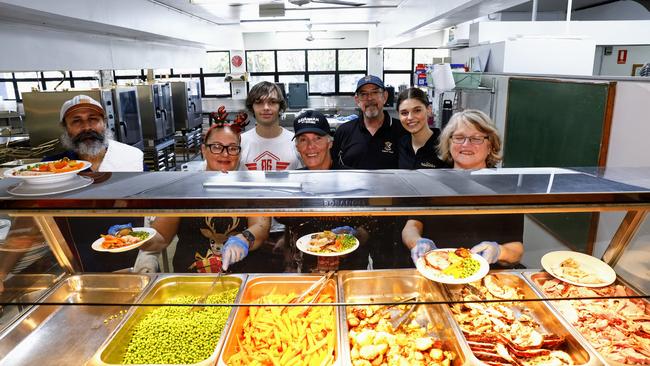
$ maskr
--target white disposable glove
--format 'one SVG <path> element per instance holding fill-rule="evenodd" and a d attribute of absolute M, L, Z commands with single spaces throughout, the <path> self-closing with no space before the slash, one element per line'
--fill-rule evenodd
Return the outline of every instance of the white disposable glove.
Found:
<path fill-rule="evenodd" d="M 249 251 L 248 243 L 239 237 L 235 236 L 230 236 L 223 246 L 221 253 L 222 255 L 222 268 L 224 272 L 228 269 L 229 265 L 240 261 L 246 257 Z"/>
<path fill-rule="evenodd" d="M 485 258 L 488 263 L 493 264 L 497 262 L 501 253 L 501 247 L 498 243 L 491 241 L 484 241 L 471 248 L 471 252 L 480 255 Z"/>
<path fill-rule="evenodd" d="M 159 252 L 152 252 L 148 251 L 140 250 L 136 259 L 133 269 L 134 272 L 139 273 L 155 273 L 159 270 L 159 265 L 158 258 Z"/>
<path fill-rule="evenodd" d="M 425 238 L 421 238 L 416 241 L 416 245 L 411 249 L 411 257 L 415 265 L 417 260 L 429 251 L 437 248 L 432 240 Z"/>

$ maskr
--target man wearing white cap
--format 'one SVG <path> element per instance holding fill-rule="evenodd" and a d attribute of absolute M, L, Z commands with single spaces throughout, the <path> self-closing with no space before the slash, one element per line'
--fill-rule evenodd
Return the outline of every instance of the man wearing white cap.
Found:
<path fill-rule="evenodd" d="M 67 150 L 62 153 L 44 158 L 43 161 L 52 161 L 66 157 L 74 160 L 79 159 L 88 161 L 92 163 L 91 170 L 97 172 L 140 172 L 144 170 L 143 152 L 135 147 L 115 141 L 105 119 L 105 111 L 99 102 L 86 95 L 77 95 L 63 104 L 60 111 L 60 123 L 64 130 L 60 138 L 63 145 Z M 143 226 L 144 222 L 143 218 L 108 217 L 56 217 L 55 219 L 65 239 L 80 260 L 83 272 L 109 272 L 126 268 L 132 265 L 136 259 L 138 252 L 134 251 L 119 253 L 97 252 L 91 249 L 90 245 L 96 238 L 99 233 L 105 232 L 106 228 L 112 225 L 130 222 L 135 226 Z"/>
<path fill-rule="evenodd" d="M 60 139 L 67 151 L 57 155 L 46 157 L 44 161 L 58 160 L 64 157 L 75 160 L 79 159 L 88 161 L 92 163 L 91 170 L 106 172 L 143 171 L 143 152 L 137 148 L 115 141 L 105 119 L 105 111 L 99 102 L 86 95 L 77 95 L 63 104 L 60 111 L 60 121 L 64 131 Z"/>

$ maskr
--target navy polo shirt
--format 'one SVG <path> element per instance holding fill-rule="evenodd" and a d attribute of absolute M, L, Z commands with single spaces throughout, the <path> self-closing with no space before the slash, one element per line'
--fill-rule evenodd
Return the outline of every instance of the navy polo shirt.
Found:
<path fill-rule="evenodd" d="M 440 134 L 440 130 L 436 128 L 432 129 L 433 133 L 423 146 L 419 148 L 417 152 L 415 152 L 412 146 L 412 134 L 407 134 L 401 138 L 398 145 L 398 165 L 400 169 L 428 169 L 447 168 L 448 166 L 442 160 L 438 158 L 436 147 L 438 143 Z"/>
<path fill-rule="evenodd" d="M 364 125 L 362 112 L 360 118 L 343 124 L 336 129 L 332 151 L 332 157 L 335 169 L 398 169 L 398 158 L 397 145 L 402 136 L 408 134 L 399 121 L 390 117 L 388 112 L 384 111 L 384 122 L 373 136 Z"/>

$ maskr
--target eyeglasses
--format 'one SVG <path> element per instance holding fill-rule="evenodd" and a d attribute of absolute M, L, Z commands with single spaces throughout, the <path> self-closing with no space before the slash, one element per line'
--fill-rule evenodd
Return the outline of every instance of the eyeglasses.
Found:
<path fill-rule="evenodd" d="M 228 155 L 230 155 L 235 156 L 240 154 L 241 150 L 241 146 L 237 145 L 231 145 L 225 146 L 221 144 L 217 143 L 213 143 L 215 144 L 205 144 L 205 145 L 209 150 L 212 154 L 219 154 L 223 153 L 224 150 L 226 150 Z"/>
<path fill-rule="evenodd" d="M 357 95 L 359 99 L 366 100 L 371 98 L 375 98 L 384 92 L 383 90 L 379 89 L 380 90 L 376 90 L 368 92 L 358 92 Z"/>
<path fill-rule="evenodd" d="M 311 140 L 305 137 L 300 136 L 297 140 L 296 145 L 300 147 L 305 147 L 309 145 L 310 144 L 321 146 L 325 144 L 328 140 L 326 137 L 322 136 L 317 136 L 312 139 Z"/>
<path fill-rule="evenodd" d="M 475 145 L 480 145 L 484 143 L 484 141 L 488 139 L 488 137 L 486 136 L 470 136 L 454 135 L 449 139 L 455 144 L 463 144 L 466 142 L 465 141 L 469 140 L 470 144 Z"/>

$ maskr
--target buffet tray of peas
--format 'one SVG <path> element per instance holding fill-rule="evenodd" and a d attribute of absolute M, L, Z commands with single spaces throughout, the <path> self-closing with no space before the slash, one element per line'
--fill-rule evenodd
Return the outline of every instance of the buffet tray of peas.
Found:
<path fill-rule="evenodd" d="M 240 290 L 246 280 L 247 275 L 225 275 L 221 276 L 198 274 L 194 275 L 161 275 L 144 295 L 140 306 L 133 307 L 117 329 L 112 333 L 87 364 L 92 365 L 211 365 L 215 364 L 232 319 L 233 306 L 228 306 L 239 302 Z"/>

